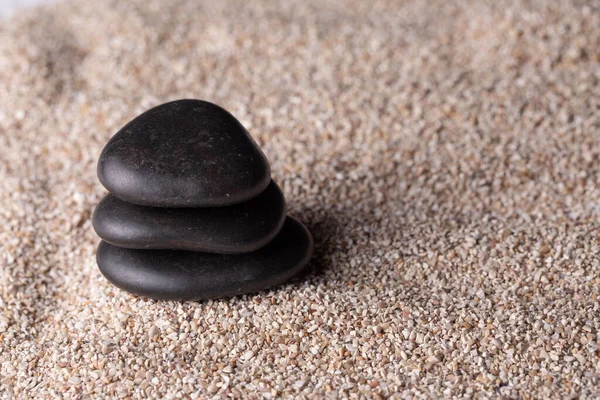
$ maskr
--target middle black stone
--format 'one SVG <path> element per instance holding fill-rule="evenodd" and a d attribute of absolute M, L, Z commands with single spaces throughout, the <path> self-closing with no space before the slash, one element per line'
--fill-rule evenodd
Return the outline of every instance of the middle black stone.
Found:
<path fill-rule="evenodd" d="M 271 181 L 268 187 L 256 197 L 248 201 L 230 206 L 202 208 L 164 208 L 140 206 L 125 202 L 112 195 L 107 195 L 97 206 L 92 219 L 94 228 L 99 236 L 107 242 L 119 247 L 138 249 L 173 249 L 232 254 L 251 252 L 263 247 L 271 241 L 281 229 L 285 219 L 286 208 L 284 195 L 275 182 Z"/>

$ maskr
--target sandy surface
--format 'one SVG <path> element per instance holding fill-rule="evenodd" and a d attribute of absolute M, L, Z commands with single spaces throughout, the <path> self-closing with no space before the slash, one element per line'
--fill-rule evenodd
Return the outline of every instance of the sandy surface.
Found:
<path fill-rule="evenodd" d="M 600 163 L 600 3 L 596 1 L 480 1 L 341 2 L 236 2 L 217 6 L 190 1 L 93 2 L 80 0 L 15 15 L 0 25 L 0 390 L 1 398 L 49 398 L 56 397 L 257 398 L 462 397 L 559 398 L 574 394 L 587 399 L 600 397 Z M 316 238 L 316 253 L 307 275 L 271 291 L 222 301 L 175 303 L 144 300 L 115 289 L 99 274 L 94 258 L 96 239 L 89 215 L 104 192 L 95 175 L 96 158 L 109 137 L 128 120 L 154 104 L 185 97 L 208 99 L 228 109 L 248 127 L 271 161 L 274 177 L 285 191 L 291 213 L 307 223 Z"/>

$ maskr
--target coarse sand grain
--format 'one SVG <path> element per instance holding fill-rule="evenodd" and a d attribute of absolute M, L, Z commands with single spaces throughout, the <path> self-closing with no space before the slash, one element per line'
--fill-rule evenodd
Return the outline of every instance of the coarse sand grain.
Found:
<path fill-rule="evenodd" d="M 75 0 L 16 13 L 0 25 L 0 398 L 352 398 L 532 398 L 600 398 L 600 1 L 309 1 L 303 2 L 93 1 Z M 199 98 L 218 103 L 238 117 L 262 147 L 287 198 L 290 213 L 306 223 L 316 238 L 316 253 L 307 274 L 270 291 L 219 301 L 176 303 L 141 299 L 114 288 L 101 275 L 95 263 L 96 238 L 89 216 L 105 191 L 96 178 L 96 159 L 108 138 L 133 117 L 156 104 L 180 98 Z"/>

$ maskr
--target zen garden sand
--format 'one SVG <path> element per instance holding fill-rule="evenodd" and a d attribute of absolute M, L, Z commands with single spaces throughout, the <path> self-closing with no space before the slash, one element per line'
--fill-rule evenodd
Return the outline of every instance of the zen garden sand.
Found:
<path fill-rule="evenodd" d="M 19 12 L 0 25 L 0 398 L 342 398 L 414 398 L 465 397 L 490 398 L 598 398 L 600 388 L 600 4 L 596 1 L 349 1 L 265 2 L 129 1 L 95 2 L 76 0 Z M 203 98 L 229 109 L 253 135 L 270 161 L 273 175 L 288 200 L 288 212 L 308 225 L 315 238 L 315 254 L 306 274 L 275 289 L 232 299 L 201 302 L 161 302 L 139 298 L 117 289 L 103 278 L 94 263 L 98 238 L 91 227 L 91 211 L 106 192 L 96 178 L 96 161 L 104 144 L 123 124 L 150 107 L 177 98 Z"/>

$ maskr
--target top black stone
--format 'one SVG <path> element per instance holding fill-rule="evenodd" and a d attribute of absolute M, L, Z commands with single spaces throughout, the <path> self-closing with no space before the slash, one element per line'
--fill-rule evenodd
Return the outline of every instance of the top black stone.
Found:
<path fill-rule="evenodd" d="M 215 104 L 198 100 L 178 100 L 158 106 L 147 111 L 131 121 L 115 134 L 103 149 L 98 162 L 98 177 L 107 190 L 120 199 L 134 204 L 159 207 L 200 207 L 232 205 L 246 201 L 260 194 L 270 183 L 270 169 L 268 161 L 247 131 L 230 113 Z"/>

